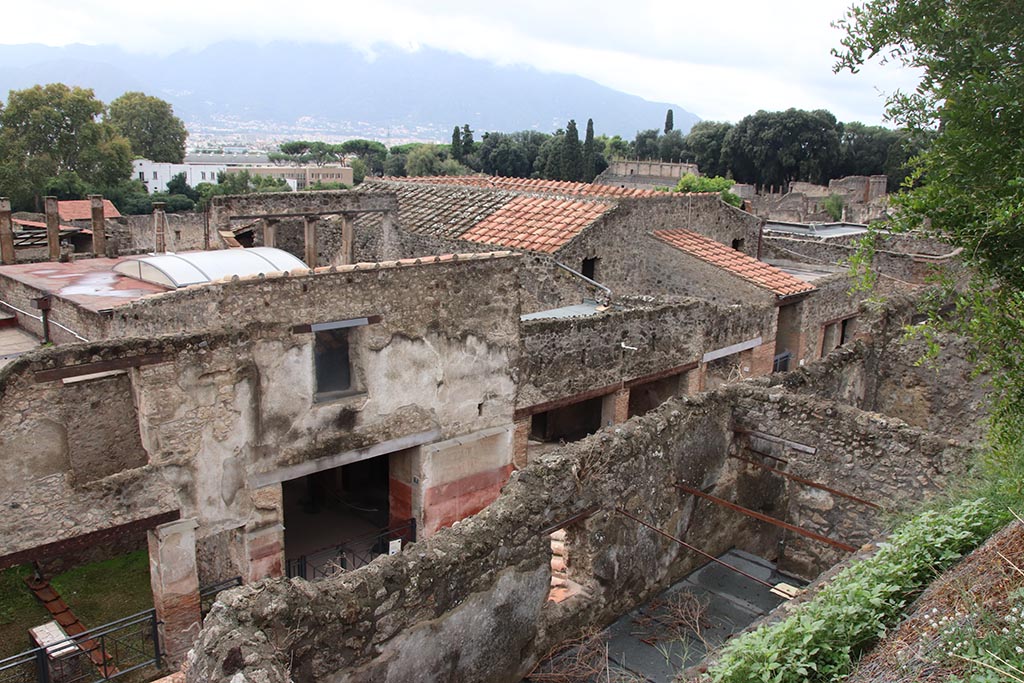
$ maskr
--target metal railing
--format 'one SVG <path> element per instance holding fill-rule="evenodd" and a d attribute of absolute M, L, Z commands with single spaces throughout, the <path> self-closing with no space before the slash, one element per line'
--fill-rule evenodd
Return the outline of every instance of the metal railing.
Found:
<path fill-rule="evenodd" d="M 242 578 L 238 576 L 199 589 L 201 615 L 204 620 L 212 607 L 219 593 L 224 590 L 242 585 Z"/>
<path fill-rule="evenodd" d="M 154 666 L 158 669 L 162 666 L 156 615 L 152 608 L 48 645 L 31 649 L 0 661 L 0 683 L 94 683 L 111 680 L 145 667 Z"/>
<path fill-rule="evenodd" d="M 286 573 L 288 577 L 301 577 L 311 581 L 325 578 L 341 572 L 348 571 L 364 566 L 380 555 L 393 553 L 416 540 L 416 519 L 411 519 L 398 525 L 371 533 L 300 557 L 286 560 Z"/>
<path fill-rule="evenodd" d="M 774 356 L 773 363 L 773 368 L 772 372 L 785 372 L 789 370 L 792 357 L 792 353 L 788 351 Z"/>

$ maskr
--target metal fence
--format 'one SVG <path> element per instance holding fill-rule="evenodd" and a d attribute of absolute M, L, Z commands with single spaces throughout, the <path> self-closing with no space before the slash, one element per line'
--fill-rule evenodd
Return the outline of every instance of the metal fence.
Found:
<path fill-rule="evenodd" d="M 368 534 L 300 557 L 286 560 L 286 573 L 288 577 L 300 577 L 310 580 L 322 579 L 340 572 L 352 570 L 368 564 L 377 556 L 396 552 L 406 545 L 416 540 L 416 519 L 411 519 L 398 525 Z"/>
<path fill-rule="evenodd" d="M 150 666 L 161 667 L 161 657 L 155 610 L 151 609 L 109 623 L 47 646 L 32 649 L 0 661 L 0 683 L 93 683 L 112 680 L 129 673 Z"/>
<path fill-rule="evenodd" d="M 239 576 L 205 587 L 199 588 L 201 614 L 204 619 L 209 612 L 219 593 L 224 590 L 242 585 L 242 578 Z"/>

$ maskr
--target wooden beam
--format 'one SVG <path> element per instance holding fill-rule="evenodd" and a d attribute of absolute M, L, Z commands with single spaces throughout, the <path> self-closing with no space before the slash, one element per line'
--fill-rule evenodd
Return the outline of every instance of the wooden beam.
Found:
<path fill-rule="evenodd" d="M 825 485 L 770 466 L 766 464 L 747 458 L 737 455 L 729 455 L 732 457 L 741 461 L 761 468 L 777 474 L 802 484 L 818 489 L 864 505 L 876 509 L 881 509 L 879 505 L 853 495 L 838 490 Z"/>
<path fill-rule="evenodd" d="M 537 533 L 541 536 L 548 535 L 571 524 L 578 522 L 589 517 L 601 508 L 599 505 L 593 505 L 574 515 L 568 518 L 550 525 Z"/>
<path fill-rule="evenodd" d="M 46 231 L 48 250 L 48 259 L 51 261 L 58 261 L 60 257 L 59 234 L 59 220 L 58 201 L 56 197 L 52 196 L 46 196 L 44 200 Z"/>
<path fill-rule="evenodd" d="M 35 382 L 40 383 L 84 375 L 123 369 L 165 362 L 168 354 L 162 353 L 151 353 L 88 363 L 45 370 L 35 371 L 34 376 Z"/>
<path fill-rule="evenodd" d="M 775 443 L 780 443 L 794 450 L 812 455 L 817 452 L 817 448 L 772 435 L 754 430 L 750 430 L 733 426 L 732 430 L 736 433 L 748 435 Z"/>
<path fill-rule="evenodd" d="M 739 505 L 689 486 L 677 483 L 673 485 L 678 489 L 753 518 L 779 527 L 848 552 L 855 552 L 856 548 L 847 544 L 817 533 L 788 523 L 770 516 Z"/>
<path fill-rule="evenodd" d="M 93 236 L 93 252 L 95 256 L 102 257 L 106 255 L 106 242 L 104 205 L 102 195 L 89 195 Z"/>

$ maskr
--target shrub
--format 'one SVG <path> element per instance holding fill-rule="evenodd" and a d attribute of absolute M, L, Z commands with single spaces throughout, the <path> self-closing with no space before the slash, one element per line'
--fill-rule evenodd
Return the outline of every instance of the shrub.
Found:
<path fill-rule="evenodd" d="M 874 556 L 854 563 L 841 572 L 810 601 L 800 606 L 788 618 L 739 637 L 723 650 L 720 660 L 708 673 L 714 683 L 801 683 L 805 681 L 838 681 L 848 674 L 856 658 L 885 633 L 887 628 L 898 621 L 903 608 L 916 592 L 935 576 L 982 542 L 1005 517 L 997 514 L 985 500 L 964 501 L 943 512 L 930 511 L 920 514 L 899 528 Z"/>

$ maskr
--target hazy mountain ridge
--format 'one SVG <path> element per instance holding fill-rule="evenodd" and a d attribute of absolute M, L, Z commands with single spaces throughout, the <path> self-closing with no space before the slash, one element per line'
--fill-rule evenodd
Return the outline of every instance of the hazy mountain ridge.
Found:
<path fill-rule="evenodd" d="M 0 94 L 41 83 L 60 82 L 92 88 L 105 103 L 130 90 L 141 90 L 169 101 L 187 124 L 205 126 L 232 120 L 294 125 L 301 120 L 350 130 L 392 128 L 444 132 L 465 122 L 477 131 L 534 129 L 550 132 L 575 117 L 582 132 L 587 117 L 594 118 L 596 132 L 632 138 L 638 129 L 661 128 L 667 108 L 673 108 L 675 125 L 685 133 L 698 118 L 678 105 L 646 101 L 577 76 L 545 73 L 528 66 L 502 66 L 438 50 L 422 49 L 411 53 L 395 48 L 381 48 L 372 60 L 344 45 L 277 42 L 262 46 L 239 42 L 220 42 L 197 52 L 181 51 L 165 57 L 129 54 L 116 47 L 75 45 L 59 48 L 36 45 L 0 46 Z"/>

